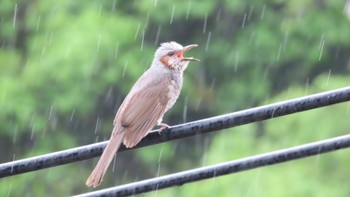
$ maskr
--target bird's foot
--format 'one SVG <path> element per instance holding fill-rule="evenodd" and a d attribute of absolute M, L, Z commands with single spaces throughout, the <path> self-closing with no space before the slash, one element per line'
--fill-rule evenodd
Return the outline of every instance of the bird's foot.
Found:
<path fill-rule="evenodd" d="M 158 132 L 159 134 L 164 130 L 169 128 L 170 126 L 168 124 L 162 123 L 160 123 L 156 126 L 160 126 L 160 128 Z"/>

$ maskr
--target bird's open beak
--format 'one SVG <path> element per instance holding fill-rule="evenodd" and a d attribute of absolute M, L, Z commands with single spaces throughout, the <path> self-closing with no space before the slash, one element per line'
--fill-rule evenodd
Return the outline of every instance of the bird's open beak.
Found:
<path fill-rule="evenodd" d="M 180 52 L 178 52 L 177 56 L 183 60 L 181 61 L 199 61 L 201 60 L 191 57 L 183 57 L 183 54 L 189 50 L 193 48 L 199 46 L 196 44 L 190 44 L 192 45 L 188 45 L 183 48 Z"/>

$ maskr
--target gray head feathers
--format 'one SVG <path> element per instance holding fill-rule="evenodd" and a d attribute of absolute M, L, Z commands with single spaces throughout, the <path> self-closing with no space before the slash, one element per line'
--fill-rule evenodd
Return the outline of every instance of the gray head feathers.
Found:
<path fill-rule="evenodd" d="M 173 41 L 169 42 L 167 42 L 161 43 L 160 47 L 156 50 L 155 57 L 160 57 L 165 55 L 172 51 L 179 51 L 183 49 L 183 46 Z"/>

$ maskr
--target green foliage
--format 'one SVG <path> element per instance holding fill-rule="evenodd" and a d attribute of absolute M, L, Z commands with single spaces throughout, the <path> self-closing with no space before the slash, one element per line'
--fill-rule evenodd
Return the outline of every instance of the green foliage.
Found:
<path fill-rule="evenodd" d="M 175 21 L 187 20 L 189 16 L 193 21 L 193 18 L 202 18 L 206 14 L 213 12 L 216 2 L 214 1 L 202 1 L 198 0 L 188 1 L 183 0 L 177 1 L 171 3 L 168 1 L 161 0 L 159 1 L 151 2 L 147 0 L 140 1 L 134 1 L 134 5 L 138 12 L 143 14 L 144 13 L 150 14 L 150 17 L 154 23 L 168 23 L 172 19 Z"/>
<path fill-rule="evenodd" d="M 174 108 L 164 118 L 170 125 L 241 109 L 341 87 L 348 85 L 345 74 L 349 71 L 350 25 L 343 13 L 343 1 L 284 1 L 280 0 L 218 1 L 119 1 L 115 0 L 99 1 L 17 1 L 3 0 L 0 7 L 0 127 L 0 161 L 5 162 L 74 147 L 108 138 L 116 109 L 135 81 L 150 64 L 155 50 L 160 42 L 174 40 L 182 44 L 198 43 L 200 47 L 190 52 L 192 56 L 202 59 L 200 63 L 191 63 L 185 74 L 185 80 L 182 94 Z M 347 130 L 348 104 L 342 104 L 238 128 L 221 133 L 168 143 L 128 152 L 118 158 L 117 172 L 107 174 L 103 186 L 123 183 L 224 161 L 344 134 Z M 158 195 L 171 196 L 228 196 L 235 195 L 268 196 L 291 196 L 328 195 L 346 196 L 349 179 L 341 172 L 346 170 L 346 151 L 289 163 L 186 185 L 181 187 L 159 191 Z M 0 196 L 16 196 L 24 194 L 28 196 L 65 196 L 88 191 L 84 185 L 85 179 L 92 169 L 92 160 L 88 165 L 79 163 L 16 176 L 0 180 Z"/>

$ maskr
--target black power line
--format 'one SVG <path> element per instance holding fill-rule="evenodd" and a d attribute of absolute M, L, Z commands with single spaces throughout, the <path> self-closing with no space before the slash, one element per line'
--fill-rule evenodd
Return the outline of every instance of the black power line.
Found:
<path fill-rule="evenodd" d="M 301 158 L 320 154 L 345 148 L 350 147 L 350 134 L 338 137 L 293 147 L 276 151 L 231 161 L 214 165 L 181 172 L 137 182 L 97 191 L 83 194 L 76 196 L 77 197 L 95 197 L 102 196 L 107 197 L 118 196 L 129 196 L 174 186 L 179 186 L 183 184 L 196 181 L 220 176 L 232 173 L 235 173 L 252 169 L 265 166 L 272 165 Z"/>
<path fill-rule="evenodd" d="M 164 131 L 160 134 L 157 132 L 153 132 L 149 134 L 134 148 L 138 148 L 150 145 L 191 136 L 198 135 L 227 128 L 264 120 L 317 108 L 343 102 L 350 100 L 350 87 L 343 88 L 334 90 L 298 98 L 272 104 L 249 109 L 196 121 L 174 126 Z M 108 141 L 97 143 L 52 153 L 35 157 L 4 163 L 0 165 L 0 178 L 37 170 L 92 158 L 101 155 L 103 150 Z M 122 146 L 118 151 L 125 151 L 126 147 Z"/>

